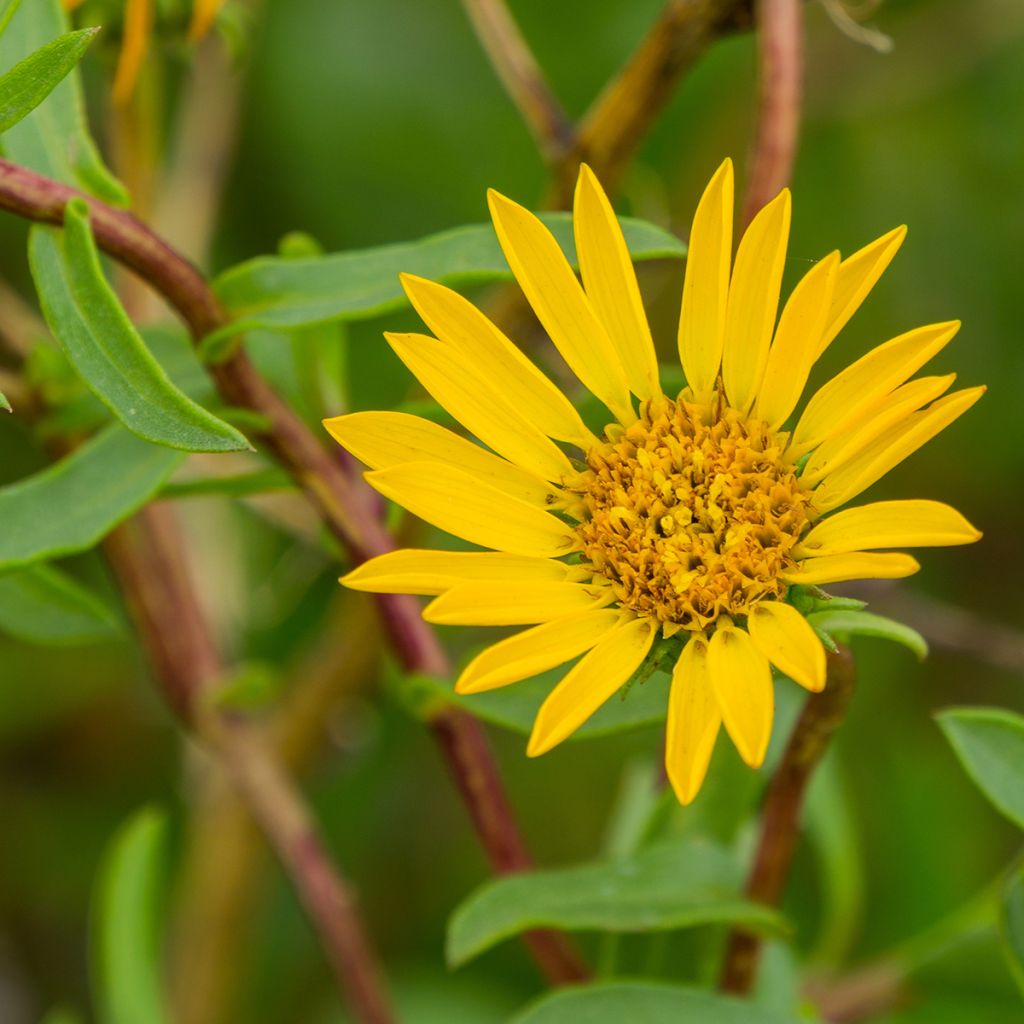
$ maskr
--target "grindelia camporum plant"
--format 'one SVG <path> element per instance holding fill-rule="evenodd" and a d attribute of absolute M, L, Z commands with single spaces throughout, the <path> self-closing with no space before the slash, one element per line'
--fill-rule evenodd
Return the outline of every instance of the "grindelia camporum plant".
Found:
<path fill-rule="evenodd" d="M 595 435 L 568 400 L 471 302 L 443 286 L 409 275 L 402 279 L 408 297 L 434 335 L 388 334 L 392 348 L 438 403 L 482 442 L 484 448 L 428 420 L 397 412 L 361 412 L 325 421 L 331 435 L 373 470 L 366 477 L 379 492 L 436 526 L 489 552 L 401 550 L 370 560 L 343 579 L 350 588 L 435 596 L 423 614 L 435 624 L 531 627 L 489 646 L 462 671 L 455 688 L 465 695 L 505 686 L 578 658 L 539 709 L 527 751 L 540 756 L 570 735 L 654 656 L 674 659 L 668 709 L 665 771 L 682 803 L 698 793 L 721 725 L 751 768 L 764 761 L 773 722 L 772 666 L 812 692 L 825 687 L 826 643 L 793 602 L 807 587 L 857 579 L 906 577 L 919 569 L 914 557 L 887 549 L 970 543 L 981 535 L 954 508 L 929 500 L 881 501 L 839 510 L 974 404 L 983 387 L 948 392 L 956 375 L 911 378 L 956 335 L 957 321 L 916 328 L 875 348 L 824 385 L 794 414 L 812 367 L 859 306 L 898 249 L 906 231 L 899 227 L 843 261 L 836 251 L 817 262 L 796 286 L 777 317 L 790 222 L 790 193 L 785 189 L 753 219 L 732 259 L 733 169 L 727 160 L 710 181 L 693 219 L 677 342 L 687 386 L 677 395 L 665 395 L 633 267 L 616 217 L 596 177 L 584 166 L 575 193 L 574 227 L 581 281 L 554 239 L 533 213 L 492 191 L 491 216 L 505 256 L 533 310 L 568 366 L 615 419 Z"/>

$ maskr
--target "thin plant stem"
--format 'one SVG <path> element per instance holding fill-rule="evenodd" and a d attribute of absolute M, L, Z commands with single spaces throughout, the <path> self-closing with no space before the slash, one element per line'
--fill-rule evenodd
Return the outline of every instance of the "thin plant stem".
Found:
<path fill-rule="evenodd" d="M 803 70 L 803 16 L 801 0 L 757 0 L 758 41 L 760 73 L 759 107 L 754 144 L 742 216 L 745 225 L 791 180 L 798 142 Z"/>
<path fill-rule="evenodd" d="M 559 161 L 572 145 L 574 129 L 572 124 L 553 92 L 504 0 L 462 0 L 466 11 L 497 75 L 531 131 L 542 155 L 550 164 Z"/>
<path fill-rule="evenodd" d="M 804 797 L 815 768 L 826 751 L 831 737 L 842 721 L 854 688 L 855 670 L 852 654 L 843 647 L 837 653 L 829 655 L 825 690 L 808 698 L 769 786 L 761 820 L 760 834 L 745 894 L 753 901 L 773 907 L 780 902 L 799 836 Z M 724 991 L 742 995 L 749 993 L 755 981 L 762 943 L 760 936 L 738 927 L 730 933 L 720 987 Z"/>
<path fill-rule="evenodd" d="M 389 1024 L 393 1020 L 379 970 L 349 886 L 330 859 L 316 825 L 303 800 L 266 745 L 243 721 L 216 710 L 209 696 L 223 676 L 223 665 L 189 579 L 172 513 L 168 507 L 156 503 L 143 509 L 133 520 L 114 531 L 105 542 L 106 554 L 123 590 L 161 687 L 177 715 L 215 752 L 271 844 L 318 933 L 342 993 L 356 1019 L 365 1024 Z"/>
<path fill-rule="evenodd" d="M 376 515 L 372 493 L 367 486 L 347 472 L 341 460 L 332 456 L 262 377 L 240 347 L 228 359 L 209 368 L 220 394 L 229 404 L 258 413 L 262 426 L 253 436 L 291 474 L 324 521 L 356 562 L 393 549 L 393 540 Z M 83 197 L 90 207 L 92 229 L 98 246 L 141 276 L 180 314 L 197 342 L 212 331 L 228 326 L 230 322 L 204 277 L 194 266 L 134 216 L 4 159 L 0 159 L 0 207 L 30 220 L 62 224 L 65 204 L 73 197 Z M 482 726 L 471 716 L 455 707 L 437 709 L 427 721 L 457 778 L 469 773 L 458 786 L 466 801 L 486 797 L 495 801 L 491 808 L 467 806 L 492 866 L 498 871 L 523 870 L 531 865 L 519 828 L 513 816 Z M 451 675 L 448 659 L 431 627 L 422 620 L 416 600 L 406 595 L 377 595 L 376 599 L 393 648 L 405 670 L 443 677 Z M 527 943 L 543 973 L 553 981 L 565 980 L 566 963 L 574 963 L 574 978 L 586 977 L 586 968 L 564 938 L 552 932 L 539 950 L 532 940 Z M 505 850 L 518 846 L 524 852 L 519 867 L 505 868 Z M 558 959 L 549 963 L 542 954 L 548 947 L 560 947 Z M 482 790 L 474 781 L 482 777 L 490 781 Z M 452 759 L 455 750 L 464 751 L 464 758 Z"/>
<path fill-rule="evenodd" d="M 546 201 L 547 206 L 561 208 L 570 204 L 580 162 L 587 162 L 610 192 L 617 187 L 629 162 L 672 96 L 681 77 L 717 39 L 751 25 L 751 0 L 669 0 L 647 34 L 616 76 L 609 81 L 579 123 L 573 146 L 557 167 Z"/>

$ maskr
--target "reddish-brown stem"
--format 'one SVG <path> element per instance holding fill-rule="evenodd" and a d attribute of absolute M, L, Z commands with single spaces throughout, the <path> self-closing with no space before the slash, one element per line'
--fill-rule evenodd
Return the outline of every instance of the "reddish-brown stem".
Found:
<path fill-rule="evenodd" d="M 801 0 L 757 0 L 760 76 L 759 108 L 755 138 L 742 217 L 745 225 L 790 181 L 798 143 L 803 67 L 803 34 Z"/>
<path fill-rule="evenodd" d="M 214 749 L 274 849 L 318 933 L 343 993 L 356 1019 L 367 1024 L 390 1024 L 392 1018 L 374 955 L 366 937 L 350 888 L 332 863 L 318 831 L 301 798 L 267 746 L 242 722 L 217 711 L 207 697 L 223 676 L 222 662 L 191 585 L 171 511 L 156 503 L 143 509 L 133 520 L 114 531 L 105 541 L 106 554 L 123 590 L 144 645 L 165 695 L 181 719 Z"/>
<path fill-rule="evenodd" d="M 807 786 L 817 765 L 826 751 L 830 738 L 842 721 L 854 688 L 855 672 L 852 656 L 848 650 L 842 648 L 839 653 L 829 655 L 826 688 L 808 698 L 769 786 L 761 821 L 760 837 L 745 892 L 751 900 L 775 907 L 780 901 L 800 831 L 800 817 Z M 746 995 L 755 981 L 762 939 L 748 931 L 736 928 L 730 935 L 721 983 L 722 991 Z"/>
<path fill-rule="evenodd" d="M 352 478 L 265 381 L 240 347 L 229 359 L 210 368 L 222 397 L 229 403 L 258 413 L 263 425 L 253 436 L 290 472 L 333 533 L 357 562 L 392 549 L 394 543 L 375 515 L 371 492 L 361 481 Z M 228 326 L 229 320 L 202 274 L 136 217 L 27 169 L 0 158 L 0 207 L 34 221 L 62 224 L 65 204 L 77 196 L 89 203 L 93 233 L 100 248 L 139 274 L 178 312 L 197 341 L 213 331 Z M 429 723 L 446 756 L 452 748 L 447 739 L 454 733 L 467 759 L 448 763 L 457 778 L 471 766 L 476 775 L 494 779 L 489 798 L 502 794 L 490 810 L 467 804 L 492 867 L 504 872 L 504 850 L 515 844 L 525 848 L 516 820 L 512 814 L 482 728 L 474 718 L 453 708 L 437 712 Z M 422 620 L 416 600 L 403 594 L 376 596 L 391 643 L 406 670 L 440 676 L 450 675 L 449 662 L 432 629 Z M 552 981 L 564 980 L 564 962 L 576 957 L 562 937 L 551 932 L 550 945 L 564 948 L 556 962 L 531 947 L 540 968 Z M 482 796 L 475 786 L 460 785 L 460 791 L 468 802 Z M 518 869 L 528 867 L 528 858 Z"/>
<path fill-rule="evenodd" d="M 511 808 L 492 759 L 482 745 L 486 740 L 481 730 L 454 726 L 453 715 L 433 721 L 433 728 L 445 754 L 455 782 L 472 814 L 478 834 L 487 837 L 485 844 L 493 869 L 500 874 L 514 874 L 531 868 L 533 862 L 518 832 L 505 827 L 505 822 L 511 819 Z M 527 933 L 522 937 L 537 961 L 543 964 L 548 979 L 555 983 L 579 982 L 588 979 L 589 972 L 576 951 L 556 932 L 535 930 Z"/>

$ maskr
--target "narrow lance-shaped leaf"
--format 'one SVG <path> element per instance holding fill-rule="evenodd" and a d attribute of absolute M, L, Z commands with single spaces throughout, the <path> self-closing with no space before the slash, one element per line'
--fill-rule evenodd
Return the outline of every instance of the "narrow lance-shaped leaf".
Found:
<path fill-rule="evenodd" d="M 11 412 L 11 407 L 9 402 L 2 392 L 0 392 L 0 411 L 4 411 Z"/>
<path fill-rule="evenodd" d="M 604 982 L 561 989 L 542 997 L 513 1019 L 512 1024 L 563 1024 L 570 1021 L 576 1024 L 622 1024 L 628 1022 L 647 1024 L 797 1024 L 798 1017 L 785 1015 L 754 1003 L 697 989 L 655 982 L 630 981 L 626 982 Z"/>
<path fill-rule="evenodd" d="M 130 322 L 103 273 L 88 222 L 88 209 L 82 200 L 74 200 L 66 208 L 64 230 L 38 225 L 32 229 L 29 249 L 32 272 L 47 322 L 74 365 L 93 391 L 128 429 L 153 443 L 189 451 L 214 452 L 246 450 L 251 447 L 241 433 L 183 394 L 172 382 Z"/>
<path fill-rule="evenodd" d="M 998 708 L 963 707 L 951 709 L 937 714 L 938 722 L 967 773 L 997 809 L 1020 827 L 1024 829 L 1024 716 Z"/>
<path fill-rule="evenodd" d="M 461 964 L 502 940 L 529 929 L 549 927 L 570 930 L 600 930 L 618 932 L 670 930 L 712 923 L 740 923 L 757 931 L 784 931 L 781 919 L 773 909 L 745 900 L 739 893 L 742 872 L 727 851 L 707 842 L 662 843 L 629 858 L 584 866 L 519 874 L 485 883 L 454 911 L 448 929 L 447 958 L 452 965 Z"/>
<path fill-rule="evenodd" d="M 89 549 L 152 497 L 184 458 L 182 453 L 143 442 L 118 426 L 113 425 L 60 462 L 26 479 L 0 488 L 0 571 Z"/>
<path fill-rule="evenodd" d="M 115 613 L 98 597 L 64 572 L 47 565 L 36 565 L 0 575 L 0 631 L 30 642 L 47 645 L 73 645 L 100 642 L 111 639 L 119 633 L 119 624 Z"/>
<path fill-rule="evenodd" d="M 158 920 L 166 842 L 166 821 L 163 813 L 154 809 L 145 809 L 134 816 L 117 834 L 109 847 L 100 870 L 94 907 L 92 965 L 98 1001 L 98 1016 L 101 1024 L 160 1024 L 167 1019 L 160 987 L 160 958 L 158 950 Z"/>
<path fill-rule="evenodd" d="M 4 133 L 20 121 L 41 103 L 78 63 L 98 29 L 83 29 L 60 37 L 28 56 L 0 77 L 0 133 Z"/>
<path fill-rule="evenodd" d="M 921 660 L 927 657 L 928 645 L 923 636 L 911 627 L 892 619 L 868 612 L 855 609 L 831 609 L 811 613 L 806 616 L 811 625 L 829 635 L 843 639 L 849 636 L 864 635 L 889 640 L 900 644 L 909 649 Z"/>
<path fill-rule="evenodd" d="M 76 186 L 111 203 L 126 205 L 129 198 L 124 188 L 105 166 L 87 128 L 82 90 L 77 71 L 72 70 L 34 110 L 6 133 L 0 141 L 4 154 L 17 163 L 69 185 Z M 28 0 L 17 7 L 6 30 L 0 36 L 0 69 L 8 69 L 58 37 L 68 32 L 68 21 L 60 0 Z"/>
<path fill-rule="evenodd" d="M 511 278 L 511 274 L 490 224 L 480 224 L 462 227 L 416 241 L 316 257 L 260 257 L 231 268 L 218 278 L 214 288 L 236 321 L 225 332 L 256 329 L 294 329 L 332 321 L 365 319 L 404 305 L 406 301 L 397 276 L 403 271 L 454 286 L 464 286 Z M 634 260 L 684 257 L 685 245 L 674 236 L 646 222 L 625 218 L 622 223 L 628 247 Z M 571 218 L 566 212 L 541 215 L 573 263 L 575 259 Z"/>

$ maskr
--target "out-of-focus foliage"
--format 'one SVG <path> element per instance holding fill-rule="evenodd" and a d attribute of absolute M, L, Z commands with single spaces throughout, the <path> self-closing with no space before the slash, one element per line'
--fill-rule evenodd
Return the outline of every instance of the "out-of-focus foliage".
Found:
<path fill-rule="evenodd" d="M 1015 340 L 1024 311 L 1017 268 L 1024 223 L 1021 140 L 1024 136 L 1024 14 L 1015 0 L 889 0 L 873 16 L 895 47 L 883 56 L 844 39 L 816 4 L 808 5 L 806 119 L 797 171 L 789 279 L 836 245 L 846 254 L 899 222 L 911 225 L 909 240 L 870 300 L 816 370 L 818 382 L 877 342 L 923 320 L 964 319 L 956 350 L 937 365 L 992 389 L 973 414 L 875 490 L 878 497 L 911 492 L 954 503 L 987 534 L 980 545 L 937 552 L 910 584 L 868 592 L 870 612 L 902 617 L 907 593 L 945 603 L 917 609 L 917 625 L 939 622 L 927 662 L 869 635 L 895 632 L 853 609 L 819 612 L 844 619 L 859 659 L 858 694 L 825 771 L 816 781 L 784 911 L 797 956 L 770 951 L 758 1021 L 796 1020 L 802 958 L 823 974 L 895 950 L 912 971 L 910 1002 L 876 1019 L 884 1024 L 1008 1024 L 1021 1020 L 1022 876 L 1002 876 L 1020 841 L 1019 830 L 984 800 L 934 721 L 949 704 L 1021 709 L 1022 640 L 991 625 L 1020 623 L 1024 465 L 1018 411 L 1024 356 Z M 51 468 L 45 437 L 6 414 L 0 423 L 0 689 L 0 1020 L 24 1024 L 56 1005 L 106 1007 L 111 1024 L 154 1019 L 153 932 L 175 936 L 153 887 L 163 844 L 155 817 L 138 818 L 103 861 L 112 834 L 140 806 L 156 798 L 189 823 L 194 766 L 124 630 L 95 540 L 162 489 L 186 520 L 208 611 L 235 663 L 272 666 L 225 682 L 227 703 L 269 714 L 302 691 L 318 671 L 340 673 L 318 641 L 373 644 L 372 630 L 346 635 L 337 583 L 342 560 L 266 461 L 245 455 L 189 459 L 111 426 Z M 379 333 L 416 327 L 394 281 L 394 270 L 431 271 L 415 254 L 484 219 L 488 186 L 536 206 L 546 171 L 456 3 L 266 1 L 247 55 L 235 153 L 209 262 L 224 299 L 257 326 L 248 351 L 310 421 L 351 408 L 421 408 L 423 400 Z M 385 959 L 403 1021 L 617 1021 L 643 1007 L 651 1020 L 751 1021 L 750 1010 L 677 985 L 712 984 L 714 925 L 650 935 L 580 936 L 587 956 L 613 976 L 663 978 L 673 986 L 614 983 L 535 1000 L 541 986 L 519 947 L 496 939 L 541 920 L 520 897 L 495 934 L 461 935 L 463 966 L 449 974 L 442 958 L 451 911 L 469 897 L 450 934 L 457 936 L 475 902 L 511 883 L 492 883 L 450 782 L 409 706 L 440 697 L 436 680 L 394 681 L 393 668 L 376 654 L 325 723 L 306 780 L 332 849 L 362 893 L 362 906 Z M 717 750 L 705 794 L 685 813 L 651 802 L 649 774 L 631 771 L 634 756 L 656 754 L 664 676 L 653 676 L 623 704 L 642 727 L 610 736 L 599 726 L 539 761 L 524 758 L 522 734 L 545 684 L 466 699 L 492 729 L 514 801 L 548 880 L 603 852 L 621 871 L 646 829 L 662 828 L 678 846 L 712 841 L 745 851 L 760 781 Z M 754 44 L 744 35 L 716 45 L 684 82 L 626 177 L 621 211 L 683 233 L 700 186 L 724 155 L 747 152 L 753 106 Z M 224 977 L 233 1021 L 337 1023 L 343 1019 L 322 959 L 285 880 L 261 853 Z M 517 1 L 513 10 L 569 110 L 577 115 L 657 15 L 659 3 Z M 84 133 L 77 74 L 0 140 L 5 155 L 119 203 L 127 199 Z M 1018 823 L 1021 767 L 1006 741 L 977 734 L 977 712 L 939 718 L 979 786 Z M 645 262 L 640 275 L 661 356 L 673 359 L 681 274 L 678 258 Z M 0 40 L 0 73 L 65 32 L 50 0 L 24 0 Z M 67 396 L 58 426 L 94 430 L 108 415 L 53 348 L 33 362 L 43 386 Z M 208 406 L 214 397 L 179 331 L 161 325 L 141 332 L 175 389 Z M 155 45 L 166 70 L 142 87 L 165 93 L 166 109 L 149 142 L 168 159 L 185 73 L 177 44 Z M 112 40 L 98 38 L 83 63 L 98 137 L 106 144 Z M 30 295 L 23 226 L 7 216 L 0 223 L 4 276 Z M 314 263 L 315 251 L 265 258 L 294 230 L 309 230 L 334 257 Z M 353 286 L 345 253 L 392 244 Z M 195 886 L 184 842 L 168 847 L 181 887 Z M 96 995 L 88 983 L 87 924 L 96 900 Z M 131 164 L 108 143 L 111 165 L 127 180 Z M 647 255 L 679 253 L 657 232 Z M 463 284 L 495 281 L 479 262 Z M 574 928 L 614 927 L 612 922 L 576 917 Z M 220 823 L 224 856 L 237 855 Z M 681 904 L 675 891 L 653 911 Z"/>

